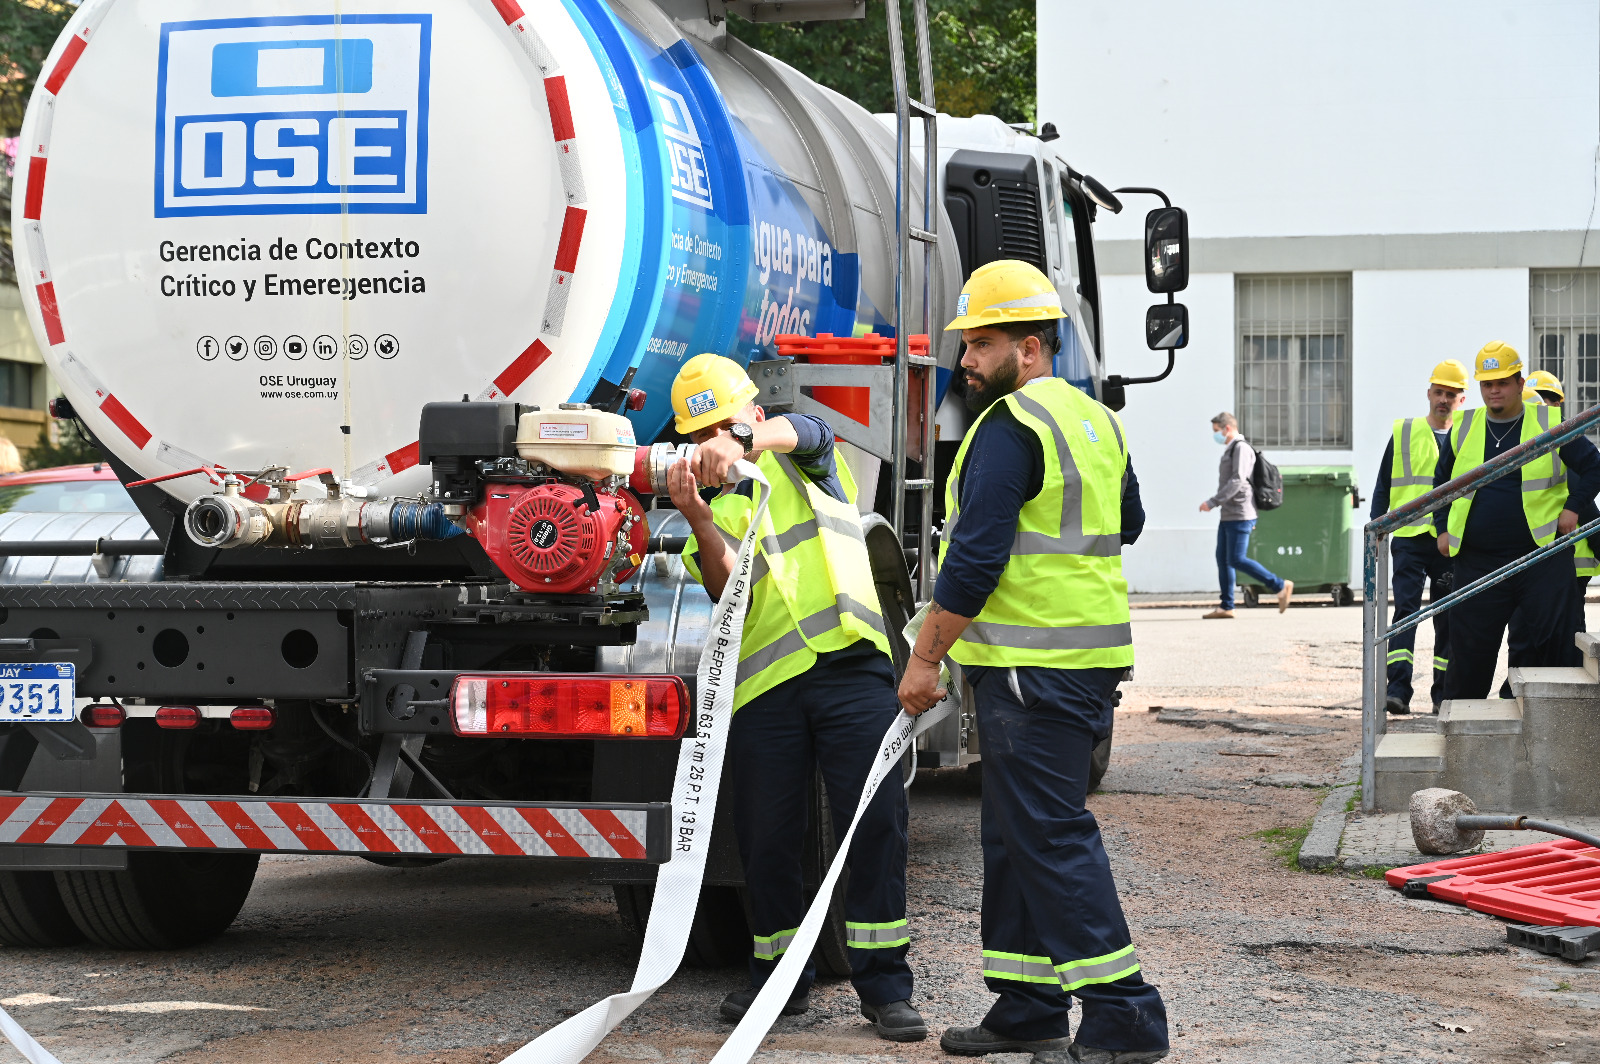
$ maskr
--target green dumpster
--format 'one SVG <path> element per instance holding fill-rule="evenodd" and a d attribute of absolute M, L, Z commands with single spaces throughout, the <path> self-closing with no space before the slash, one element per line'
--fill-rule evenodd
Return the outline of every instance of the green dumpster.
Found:
<path fill-rule="evenodd" d="M 1278 509 L 1260 513 L 1247 554 L 1283 579 L 1294 581 L 1296 593 L 1330 592 L 1335 605 L 1351 605 L 1355 597 L 1349 586 L 1351 566 L 1352 518 L 1359 498 L 1354 468 L 1341 466 L 1280 467 L 1284 485 L 1284 503 Z M 1263 587 L 1240 573 L 1244 602 L 1246 606 L 1257 606 Z"/>

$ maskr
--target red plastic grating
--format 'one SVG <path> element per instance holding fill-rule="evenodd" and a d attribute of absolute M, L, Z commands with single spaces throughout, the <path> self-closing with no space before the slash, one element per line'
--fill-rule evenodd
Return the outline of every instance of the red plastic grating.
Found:
<path fill-rule="evenodd" d="M 1400 888 L 1410 879 L 1448 874 L 1451 878 L 1427 884 L 1429 895 L 1486 913 L 1544 926 L 1600 926 L 1600 851 L 1572 839 L 1518 847 L 1495 853 L 1439 860 L 1387 871 L 1385 878 L 1391 887 Z"/>

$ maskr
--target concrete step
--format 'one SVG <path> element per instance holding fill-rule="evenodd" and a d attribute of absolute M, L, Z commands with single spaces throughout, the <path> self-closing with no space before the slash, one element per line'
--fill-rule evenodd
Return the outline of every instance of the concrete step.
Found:
<path fill-rule="evenodd" d="M 1502 699 L 1481 699 L 1477 700 L 1449 700 L 1442 704 L 1439 719 L 1439 731 L 1446 736 L 1496 735 L 1520 734 L 1522 730 L 1522 709 L 1519 701 Z"/>
<path fill-rule="evenodd" d="M 1600 637 L 1592 633 L 1580 632 L 1575 637 L 1575 642 L 1583 656 L 1583 668 L 1595 681 L 1600 682 Z"/>
<path fill-rule="evenodd" d="M 1408 809 L 1410 795 L 1420 789 L 1444 785 L 1447 745 L 1447 737 L 1442 734 L 1410 733 L 1390 733 L 1381 737 L 1375 752 L 1375 800 L 1379 808 L 1389 812 Z"/>
<path fill-rule="evenodd" d="M 1587 668 L 1571 667 L 1519 667 L 1508 670 L 1508 681 L 1515 697 L 1522 699 L 1600 700 L 1600 682 Z"/>

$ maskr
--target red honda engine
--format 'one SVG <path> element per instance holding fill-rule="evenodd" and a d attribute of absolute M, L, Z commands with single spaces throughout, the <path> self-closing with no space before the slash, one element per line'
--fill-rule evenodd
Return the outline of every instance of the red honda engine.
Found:
<path fill-rule="evenodd" d="M 647 547 L 648 531 L 645 514 L 638 500 L 624 488 L 612 493 L 566 482 L 512 483 L 491 481 L 485 485 L 484 498 L 469 511 L 464 524 L 500 570 L 522 590 L 554 594 L 597 594 L 603 579 L 618 584 L 637 570 Z"/>

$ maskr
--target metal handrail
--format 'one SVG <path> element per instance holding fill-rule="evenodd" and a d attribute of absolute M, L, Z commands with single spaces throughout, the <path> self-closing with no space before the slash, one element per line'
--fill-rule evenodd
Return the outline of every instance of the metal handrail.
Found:
<path fill-rule="evenodd" d="M 1390 532 L 1424 518 L 1575 439 L 1600 422 L 1600 405 L 1585 411 L 1520 444 L 1422 496 L 1375 519 L 1364 526 L 1362 701 L 1362 812 L 1376 810 L 1375 753 L 1379 739 L 1388 729 L 1383 686 L 1386 682 L 1387 642 L 1393 637 L 1524 570 L 1600 528 L 1600 520 L 1593 521 L 1459 589 L 1399 623 L 1385 626 L 1379 613 L 1386 608 L 1389 595 L 1388 552 L 1381 547 Z"/>

